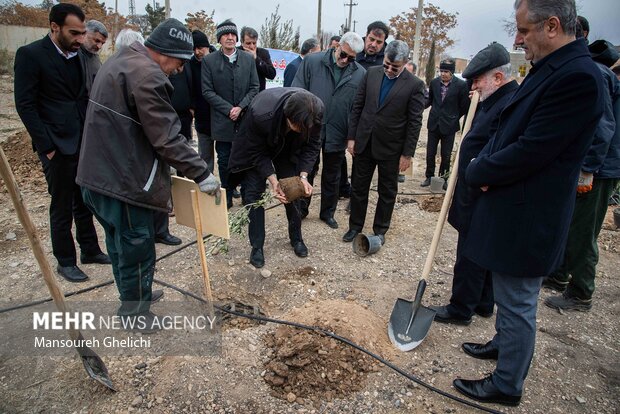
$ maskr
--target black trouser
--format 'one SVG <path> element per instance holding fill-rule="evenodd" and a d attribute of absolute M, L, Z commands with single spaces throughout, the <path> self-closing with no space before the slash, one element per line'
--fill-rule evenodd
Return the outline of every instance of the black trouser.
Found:
<path fill-rule="evenodd" d="M 341 172 L 342 161 L 345 157 L 344 151 L 326 153 L 324 150 L 322 155 L 323 161 L 321 180 L 321 205 L 319 217 L 324 220 L 334 217 L 339 197 L 339 189 L 342 175 Z"/>
<path fill-rule="evenodd" d="M 351 209 L 349 221 L 349 229 L 361 232 L 364 226 L 368 203 L 370 185 L 376 168 L 378 168 L 378 200 L 373 223 L 373 230 L 375 234 L 385 234 L 389 228 L 398 189 L 398 177 L 400 156 L 390 160 L 377 160 L 373 158 L 370 143 L 362 153 L 356 155 L 353 160 L 351 183 L 352 187 L 351 196 Z"/>
<path fill-rule="evenodd" d="M 438 144 L 441 142 L 441 161 L 439 169 L 439 177 L 446 177 L 447 173 L 450 169 L 451 153 L 454 145 L 455 133 L 444 135 L 438 129 L 433 131 L 428 131 L 427 151 L 426 158 L 426 168 L 425 177 L 433 177 L 435 174 L 435 162 Z"/>
<path fill-rule="evenodd" d="M 494 305 L 494 299 L 491 272 L 479 266 L 470 260 L 463 256 L 462 251 L 464 247 L 467 234 L 464 232 L 459 232 L 456 261 L 454 267 L 454 275 L 452 289 L 452 295 L 448 306 L 448 310 L 452 315 L 468 319 L 477 311 L 480 313 L 492 313 Z"/>
<path fill-rule="evenodd" d="M 72 222 L 75 222 L 76 230 L 76 239 L 84 255 L 91 256 L 103 253 L 100 249 L 91 211 L 87 208 L 83 201 L 79 186 L 75 183 L 79 154 L 69 155 L 64 155 L 57 151 L 51 161 L 44 155 L 39 155 L 48 186 L 48 193 L 52 196 L 49 210 L 50 222 L 50 229 L 53 252 L 60 266 L 75 266 L 77 262 L 74 240 L 72 234 Z"/>
<path fill-rule="evenodd" d="M 154 233 L 155 237 L 164 237 L 169 234 L 169 217 L 168 213 L 166 213 L 159 211 L 153 211 Z"/>
<path fill-rule="evenodd" d="M 242 197 L 244 205 L 252 204 L 260 199 L 265 191 L 265 183 L 266 177 L 260 175 L 256 169 L 251 169 L 245 173 L 242 183 L 244 190 Z M 265 239 L 265 212 L 263 207 L 258 208 L 251 208 L 249 214 L 249 221 L 248 232 L 250 243 L 253 248 L 263 248 Z M 291 245 L 303 241 L 301 231 L 300 199 L 285 205 L 286 214 L 288 221 L 288 229 Z M 295 165 L 289 161 L 276 158 L 273 162 L 278 179 L 295 176 L 299 173 Z"/>
<path fill-rule="evenodd" d="M 229 175 L 228 164 L 231 152 L 232 146 L 232 142 L 216 141 L 215 146 L 217 154 L 218 167 L 220 180 L 222 188 L 226 189 L 227 206 L 232 206 L 232 196 L 234 188 L 228 188 L 228 181 Z"/>

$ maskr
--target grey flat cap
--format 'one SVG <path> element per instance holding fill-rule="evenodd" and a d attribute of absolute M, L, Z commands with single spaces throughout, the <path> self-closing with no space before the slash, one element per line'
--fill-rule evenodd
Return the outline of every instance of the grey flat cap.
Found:
<path fill-rule="evenodd" d="M 472 79 L 483 74 L 491 69 L 510 63 L 510 54 L 501 44 L 494 42 L 477 53 L 472 59 L 463 72 L 462 76 L 467 79 Z"/>

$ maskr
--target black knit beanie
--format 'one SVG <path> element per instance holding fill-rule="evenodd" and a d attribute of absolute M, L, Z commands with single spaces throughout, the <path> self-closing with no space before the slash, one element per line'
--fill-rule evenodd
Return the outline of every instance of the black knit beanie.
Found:
<path fill-rule="evenodd" d="M 236 24 L 234 23 L 229 19 L 228 19 L 217 25 L 216 30 L 216 38 L 218 43 L 220 43 L 220 39 L 222 35 L 229 33 L 231 33 L 235 34 L 235 35 L 238 40 L 238 33 Z"/>

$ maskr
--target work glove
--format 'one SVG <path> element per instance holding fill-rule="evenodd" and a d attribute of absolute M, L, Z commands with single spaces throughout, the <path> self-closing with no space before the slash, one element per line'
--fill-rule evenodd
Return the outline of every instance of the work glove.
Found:
<path fill-rule="evenodd" d="M 580 171 L 580 176 L 579 174 L 578 182 L 577 193 L 580 194 L 586 193 L 592 190 L 593 182 L 593 174 L 588 172 Z"/>
<path fill-rule="evenodd" d="M 211 173 L 208 177 L 199 183 L 198 184 L 201 192 L 206 193 L 210 195 L 217 196 L 220 190 L 220 183 L 218 179 Z"/>

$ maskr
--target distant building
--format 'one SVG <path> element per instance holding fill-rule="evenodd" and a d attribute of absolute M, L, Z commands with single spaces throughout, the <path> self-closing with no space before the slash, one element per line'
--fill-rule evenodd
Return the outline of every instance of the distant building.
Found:
<path fill-rule="evenodd" d="M 530 63 L 525 58 L 525 53 L 522 49 L 518 48 L 510 51 L 510 55 L 512 70 L 512 74 L 515 79 L 520 83 L 527 74 L 528 74 L 531 67 Z"/>

